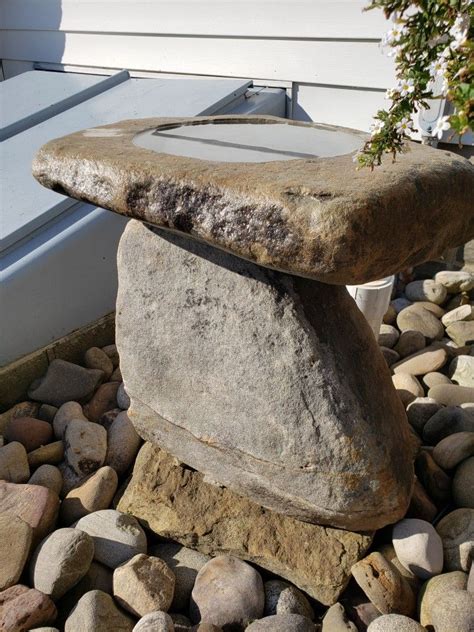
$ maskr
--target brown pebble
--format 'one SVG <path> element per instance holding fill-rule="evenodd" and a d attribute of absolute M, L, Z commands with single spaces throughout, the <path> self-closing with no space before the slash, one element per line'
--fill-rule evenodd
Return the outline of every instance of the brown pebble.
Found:
<path fill-rule="evenodd" d="M 28 454 L 28 463 L 32 469 L 44 464 L 58 464 L 64 459 L 64 448 L 63 441 L 56 441 L 38 448 Z"/>
<path fill-rule="evenodd" d="M 439 506 L 444 506 L 451 500 L 451 491 L 452 483 L 451 479 L 436 463 L 430 453 L 426 450 L 421 450 L 416 459 L 415 464 L 415 470 L 418 478 L 423 486 L 427 491 L 430 497 Z"/>
<path fill-rule="evenodd" d="M 116 401 L 117 391 L 120 385 L 120 382 L 108 382 L 101 385 L 88 403 L 84 408 L 84 413 L 87 418 L 88 419 L 93 422 L 98 422 L 103 414 L 117 406 Z"/>
<path fill-rule="evenodd" d="M 17 441 L 23 445 L 28 453 L 40 447 L 49 443 L 53 437 L 53 431 L 51 423 L 30 417 L 19 417 L 11 420 L 8 424 L 5 431 L 5 438 L 9 441 Z"/>
<path fill-rule="evenodd" d="M 87 368 L 92 369 L 98 369 L 103 371 L 104 375 L 104 380 L 107 381 L 110 377 L 114 369 L 112 361 L 106 353 L 101 349 L 97 347 L 92 347 L 87 350 L 84 356 L 84 363 Z"/>
<path fill-rule="evenodd" d="M 17 404 L 0 415 L 0 434 L 4 434 L 5 429 L 7 425 L 12 419 L 20 417 L 34 417 L 37 415 L 40 405 L 39 403 L 35 402 L 26 401 Z"/>
<path fill-rule="evenodd" d="M 474 432 L 460 432 L 449 435 L 441 440 L 435 447 L 432 454 L 433 458 L 438 465 L 445 470 L 449 470 L 455 468 L 460 462 L 474 454 Z"/>
<path fill-rule="evenodd" d="M 395 567 L 378 552 L 373 552 L 365 558 L 353 565 L 351 570 L 354 578 L 370 600 L 382 614 L 398 613 L 410 616 L 414 614 L 416 606 L 416 601 L 412 590 L 407 581 Z"/>
<path fill-rule="evenodd" d="M 49 533 L 54 528 L 59 508 L 59 498 L 53 491 L 42 486 L 26 484 L 17 484 L 0 481 L 0 514 L 4 512 L 11 513 L 17 516 L 30 525 L 33 530 L 33 544 L 35 545 Z"/>
<path fill-rule="evenodd" d="M 37 590 L 20 584 L 17 584 L 5 590 L 0 593 L 0 630 L 3 632 L 23 632 L 51 623 L 56 619 L 57 611 L 53 602 L 48 596 Z"/>
<path fill-rule="evenodd" d="M 412 496 L 406 517 L 422 519 L 432 523 L 438 512 L 437 508 L 420 482 L 416 477 Z"/>
<path fill-rule="evenodd" d="M 118 486 L 118 479 L 117 474 L 114 469 L 108 466 L 104 466 L 99 469 L 81 485 L 71 490 L 65 497 L 61 505 L 61 512 L 60 514 L 62 523 L 69 526 L 87 514 L 100 510 L 109 508 Z"/>

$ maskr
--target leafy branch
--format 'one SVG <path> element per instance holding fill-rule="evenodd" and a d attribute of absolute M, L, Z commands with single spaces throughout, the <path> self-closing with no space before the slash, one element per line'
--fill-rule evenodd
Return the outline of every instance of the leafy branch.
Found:
<path fill-rule="evenodd" d="M 371 130 L 371 137 L 353 159 L 361 166 L 373 168 L 381 163 L 384 153 L 392 154 L 393 158 L 404 149 L 405 142 L 413 128 L 412 115 L 416 110 L 427 107 L 427 99 L 446 98 L 452 103 L 453 114 L 439 118 L 433 130 L 433 135 L 441 139 L 446 131 L 450 129 L 461 138 L 467 132 L 474 129 L 474 52 L 473 31 L 474 3 L 470 0 L 372 0 L 366 10 L 378 8 L 383 10 L 386 18 L 392 20 L 392 27 L 384 37 L 380 45 L 395 59 L 398 84 L 385 94 L 390 103 L 388 107 L 377 112 Z"/>

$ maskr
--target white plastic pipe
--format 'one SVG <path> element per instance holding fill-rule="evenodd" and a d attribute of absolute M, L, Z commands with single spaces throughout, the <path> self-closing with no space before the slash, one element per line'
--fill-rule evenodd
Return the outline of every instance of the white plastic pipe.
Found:
<path fill-rule="evenodd" d="M 372 329 L 376 338 L 378 337 L 380 328 L 384 315 L 388 308 L 390 301 L 392 289 L 395 278 L 393 275 L 379 280 L 361 285 L 355 285 L 347 286 L 348 291 L 365 317 Z"/>

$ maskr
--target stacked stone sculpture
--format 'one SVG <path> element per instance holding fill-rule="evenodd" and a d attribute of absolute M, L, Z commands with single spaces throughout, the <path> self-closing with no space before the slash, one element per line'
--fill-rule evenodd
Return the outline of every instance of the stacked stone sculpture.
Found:
<path fill-rule="evenodd" d="M 127 121 L 78 133 L 51 142 L 41 149 L 34 163 L 34 176 L 45 186 L 131 217 L 121 241 L 118 258 L 117 340 L 126 390 L 131 399 L 130 416 L 139 434 L 205 475 L 205 480 L 223 485 L 265 508 L 307 522 L 358 531 L 374 530 L 404 517 L 414 482 L 409 426 L 386 364 L 371 331 L 343 285 L 368 282 L 436 256 L 474 236 L 474 215 L 472 207 L 473 165 L 451 153 L 409 143 L 409 150 L 394 163 L 387 162 L 374 171 L 354 169 L 351 153 L 322 157 L 311 157 L 265 162 L 225 162 L 160 152 L 136 144 L 137 136 L 179 126 L 246 123 L 269 125 L 276 135 L 281 127 L 290 125 L 363 139 L 360 132 L 265 117 L 207 117 L 196 119 L 152 119 Z"/>

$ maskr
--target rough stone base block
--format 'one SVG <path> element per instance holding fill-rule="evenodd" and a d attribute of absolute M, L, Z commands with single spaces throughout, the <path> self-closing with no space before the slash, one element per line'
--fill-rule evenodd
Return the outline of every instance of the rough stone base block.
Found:
<path fill-rule="evenodd" d="M 117 306 L 117 342 L 125 386 L 135 412 L 132 419 L 140 435 L 216 481 L 270 509 L 306 521 L 360 531 L 380 528 L 401 518 L 406 512 L 413 482 L 413 470 L 406 414 L 393 386 L 388 369 L 369 326 L 344 287 L 337 287 L 263 268 L 209 246 L 130 221 L 124 233 L 119 250 L 119 290 Z"/>
<path fill-rule="evenodd" d="M 173 456 L 147 442 L 138 455 L 132 479 L 118 506 L 119 511 L 132 513 L 157 534 L 207 554 L 230 554 L 252 562 L 285 578 L 325 605 L 334 604 L 349 581 L 351 566 L 364 556 L 372 540 L 371 535 L 329 528 L 302 522 L 266 509 L 224 488 L 203 481 L 204 475 L 180 464 Z"/>

